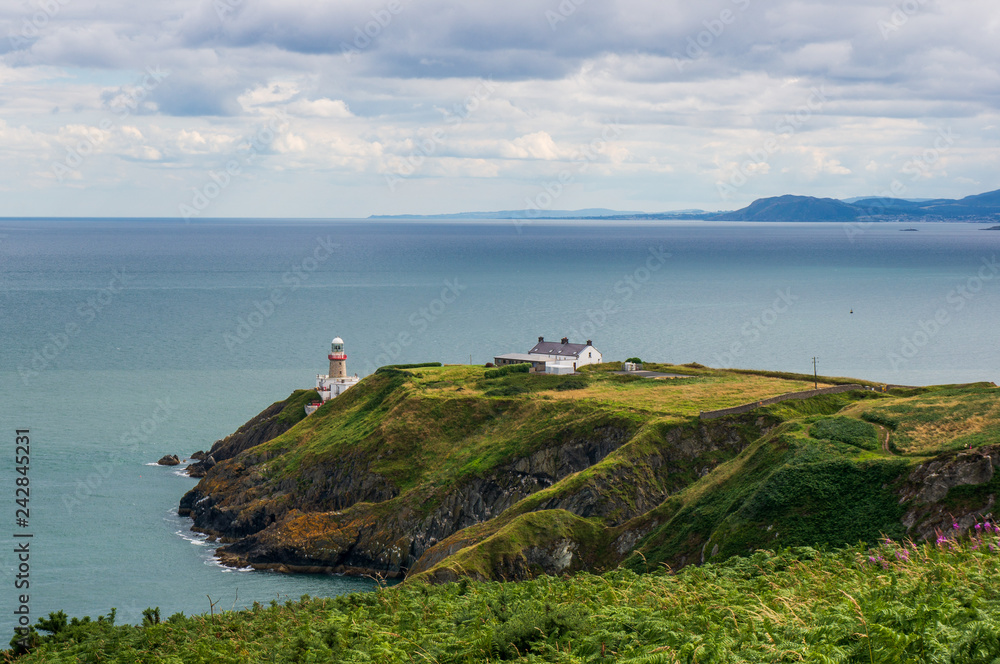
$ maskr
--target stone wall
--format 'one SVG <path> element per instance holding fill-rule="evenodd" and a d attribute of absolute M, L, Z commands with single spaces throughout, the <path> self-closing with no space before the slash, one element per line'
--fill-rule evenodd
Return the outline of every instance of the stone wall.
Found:
<path fill-rule="evenodd" d="M 824 394 L 836 394 L 856 390 L 867 389 L 863 386 L 855 383 L 850 385 L 840 385 L 832 387 L 786 394 L 760 401 L 750 403 L 726 409 L 700 412 L 699 419 L 708 420 L 715 419 L 729 415 L 746 413 L 761 407 L 789 400 L 801 400 Z"/>

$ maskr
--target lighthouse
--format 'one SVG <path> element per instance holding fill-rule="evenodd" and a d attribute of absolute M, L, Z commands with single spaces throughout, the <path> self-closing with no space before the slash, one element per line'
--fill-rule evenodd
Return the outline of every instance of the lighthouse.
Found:
<path fill-rule="evenodd" d="M 330 352 L 328 356 L 329 364 L 329 373 L 325 375 L 317 375 L 316 389 L 320 397 L 320 401 L 311 403 L 305 406 L 307 416 L 315 411 L 325 402 L 338 396 L 361 380 L 357 375 L 347 376 L 345 346 L 343 338 L 335 337 L 331 343 Z"/>
<path fill-rule="evenodd" d="M 329 378 L 346 378 L 346 355 L 344 351 L 344 341 L 339 337 L 335 337 L 331 344 L 331 352 L 328 357 L 330 363 L 329 368 Z"/>

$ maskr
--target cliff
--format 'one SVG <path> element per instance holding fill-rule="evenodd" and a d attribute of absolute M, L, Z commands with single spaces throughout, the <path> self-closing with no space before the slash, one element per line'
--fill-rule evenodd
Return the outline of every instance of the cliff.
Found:
<path fill-rule="evenodd" d="M 284 411 L 287 424 L 302 395 L 271 406 L 218 451 L 230 450 L 181 501 L 181 513 L 191 515 L 196 530 L 214 535 L 227 544 L 218 554 L 227 564 L 285 571 L 372 573 L 446 581 L 461 577 L 511 579 L 586 569 L 676 567 L 747 553 L 766 546 L 834 545 L 876 540 L 880 534 L 926 538 L 957 521 L 964 528 L 994 503 L 993 467 L 1000 464 L 1000 417 L 992 384 L 878 392 L 865 389 L 779 403 L 739 415 L 704 421 L 697 414 L 811 388 L 811 377 L 708 370 L 695 366 L 660 368 L 691 376 L 667 382 L 614 374 L 615 363 L 588 368 L 576 377 L 514 375 L 487 380 L 475 366 L 381 371 L 285 430 L 273 423 Z M 264 436 L 272 425 L 277 435 L 249 447 L 251 436 Z"/>
<path fill-rule="evenodd" d="M 304 405 L 320 399 L 316 390 L 297 390 L 288 399 L 274 403 L 242 426 L 236 432 L 214 443 L 204 459 L 187 467 L 188 473 L 193 477 L 203 477 L 214 464 L 234 457 L 245 450 L 268 441 L 285 432 L 305 417 Z M 188 514 L 189 506 L 181 505 L 181 516 Z M 211 461 L 206 460 L 211 456 Z"/>

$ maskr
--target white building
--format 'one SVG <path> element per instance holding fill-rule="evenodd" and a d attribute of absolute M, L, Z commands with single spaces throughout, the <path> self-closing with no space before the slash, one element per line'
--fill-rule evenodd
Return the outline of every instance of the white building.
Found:
<path fill-rule="evenodd" d="M 337 336 L 331 343 L 331 351 L 328 357 L 329 363 L 329 375 L 317 375 L 316 389 L 320 396 L 321 401 L 312 403 L 305 407 L 307 415 L 315 411 L 325 402 L 338 396 L 351 387 L 357 384 L 360 380 L 356 373 L 353 377 L 348 377 L 346 371 L 346 354 L 344 350 L 344 340 Z"/>
<path fill-rule="evenodd" d="M 598 364 L 602 362 L 602 353 L 592 346 L 592 341 L 588 340 L 583 344 L 573 344 L 565 337 L 558 342 L 547 342 L 540 336 L 536 345 L 526 353 L 513 353 L 496 356 L 493 362 L 498 366 L 521 363 L 532 363 L 532 371 L 561 374 L 575 372 L 579 367 L 591 364 Z"/>

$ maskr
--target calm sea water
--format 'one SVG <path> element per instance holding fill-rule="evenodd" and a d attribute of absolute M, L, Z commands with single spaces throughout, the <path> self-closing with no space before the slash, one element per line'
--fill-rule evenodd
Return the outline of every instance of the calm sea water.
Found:
<path fill-rule="evenodd" d="M 210 596 L 220 609 L 308 594 L 327 595 L 370 589 L 369 580 L 232 571 L 214 565 L 211 546 L 187 533 L 189 522 L 173 515 L 179 498 L 195 482 L 171 469 L 148 465 L 167 452 L 185 456 L 224 436 L 272 402 L 315 381 L 334 335 L 345 338 L 349 370 L 364 375 L 383 363 L 428 361 L 485 363 L 498 353 L 527 351 L 539 336 L 593 341 L 609 361 L 634 356 L 649 360 L 809 372 L 817 356 L 819 371 L 904 385 L 1000 379 L 1000 352 L 995 341 L 1000 315 L 1000 233 L 965 224 L 870 225 L 678 223 L 605 227 L 586 223 L 400 223 L 291 221 L 228 221 L 210 222 L 5 220 L 0 222 L 0 464 L 3 581 L 0 585 L 0 629 L 8 634 L 14 625 L 16 560 L 12 532 L 31 533 L 30 608 L 33 619 L 58 609 L 95 616 L 115 606 L 124 620 L 137 621 L 146 606 L 159 606 L 163 615 L 208 611 Z M 26 529 L 15 525 L 14 430 L 31 430 L 30 523 Z"/>

